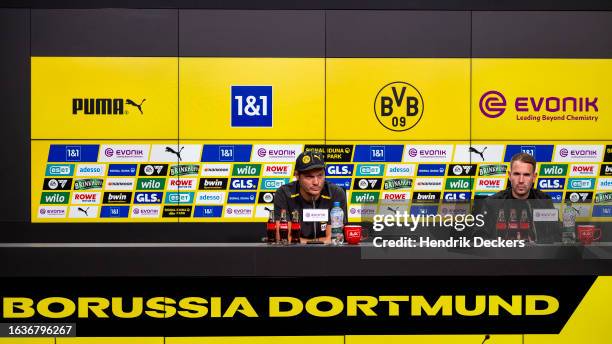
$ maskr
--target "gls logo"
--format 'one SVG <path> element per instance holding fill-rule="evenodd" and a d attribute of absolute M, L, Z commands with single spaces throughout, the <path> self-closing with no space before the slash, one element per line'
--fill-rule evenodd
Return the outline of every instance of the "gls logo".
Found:
<path fill-rule="evenodd" d="M 565 184 L 565 179 L 557 178 L 540 178 L 538 181 L 538 189 L 563 189 Z"/>
<path fill-rule="evenodd" d="M 272 86 L 231 86 L 231 127 L 272 127 Z"/>
<path fill-rule="evenodd" d="M 235 190 L 236 190 L 247 189 L 245 190 L 257 189 L 258 182 L 258 178 L 235 178 L 231 179 L 230 189 Z"/>
<path fill-rule="evenodd" d="M 354 173 L 353 172 L 354 165 L 344 164 L 330 164 L 326 165 L 326 175 L 329 176 L 350 176 Z"/>
<path fill-rule="evenodd" d="M 374 104 L 374 109 L 377 120 L 386 128 L 393 131 L 404 131 L 410 129 L 416 125 L 422 117 L 424 110 L 423 98 L 418 90 L 410 84 L 398 81 L 387 84 L 380 90 L 376 96 Z"/>
<path fill-rule="evenodd" d="M 157 204 L 161 203 L 162 199 L 162 192 L 137 192 L 135 196 L 134 203 L 137 204 Z"/>
<path fill-rule="evenodd" d="M 143 104 L 147 99 L 142 99 L 139 103 L 130 99 L 116 98 L 72 98 L 72 114 L 75 115 L 81 114 L 88 115 L 124 115 L 130 113 L 125 109 L 125 105 L 129 105 L 137 109 L 141 115 L 144 114 L 142 108 Z"/>

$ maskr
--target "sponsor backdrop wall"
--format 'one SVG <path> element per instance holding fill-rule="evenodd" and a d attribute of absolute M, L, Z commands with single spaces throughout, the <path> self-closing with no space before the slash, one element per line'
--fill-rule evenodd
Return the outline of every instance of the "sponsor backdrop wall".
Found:
<path fill-rule="evenodd" d="M 181 10 L 177 19 L 179 40 L 175 51 L 136 57 L 115 52 L 105 55 L 105 49 L 89 49 L 86 56 L 65 50 L 69 40 L 47 32 L 31 58 L 31 222 L 265 222 L 277 187 L 293 180 L 293 161 L 302 150 L 316 150 L 326 153 L 328 180 L 347 189 L 349 221 L 358 221 L 377 212 L 404 207 L 414 213 L 466 213 L 471 199 L 485 197 L 507 187 L 508 163 L 514 153 L 529 152 L 538 160 L 537 188 L 549 193 L 560 208 L 567 199 L 576 205 L 581 221 L 605 221 L 612 218 L 612 122 L 608 81 L 612 76 L 612 62 L 598 50 L 586 57 L 570 55 L 587 51 L 569 46 L 565 56 L 546 46 L 532 45 L 533 50 L 503 52 L 485 33 L 489 19 L 507 20 L 509 15 L 530 25 L 542 20 L 554 23 L 566 17 L 592 28 L 608 28 L 609 13 L 497 13 L 388 11 L 259 11 Z M 36 10 L 33 19 L 45 18 L 33 27 L 49 25 L 62 19 L 72 20 L 80 12 Z M 108 11 L 85 11 L 91 18 L 109 16 Z M 502 33 L 502 40 L 517 40 L 510 33 Z M 588 41 L 594 52 L 602 43 Z M 557 38 L 561 32 L 543 33 Z"/>
<path fill-rule="evenodd" d="M 524 150 L 538 159 L 536 187 L 550 194 L 559 208 L 569 199 L 580 212 L 579 222 L 608 222 L 612 217 L 612 146 L 609 81 L 612 71 L 612 12 L 591 12 L 593 2 L 586 0 L 574 5 L 559 1 L 559 11 L 529 11 L 540 5 L 515 1 L 517 10 L 491 11 L 480 3 L 428 2 L 428 10 L 270 10 L 266 1 L 260 10 L 144 9 L 151 4 L 133 1 L 134 9 L 91 9 L 0 9 L 0 35 L 8 53 L 1 56 L 2 153 L 6 161 L 3 212 L 1 288 L 4 322 L 74 322 L 77 338 L 0 338 L 0 343 L 92 343 L 313 342 L 308 338 L 278 336 L 317 335 L 315 340 L 333 343 L 390 342 L 491 343 L 608 343 L 612 282 L 605 244 L 589 246 L 546 246 L 512 250 L 495 249 L 494 257 L 473 250 L 416 250 L 410 259 L 364 259 L 361 247 L 269 247 L 265 245 L 221 245 L 216 242 L 254 242 L 260 236 L 275 188 L 292 180 L 295 156 L 304 150 L 321 150 L 327 157 L 326 178 L 348 190 L 349 220 L 357 222 L 374 212 L 405 208 L 413 213 L 457 213 L 469 211 L 469 201 L 506 188 L 510 156 Z M 270 313 L 266 302 L 279 296 L 306 307 L 288 317 Z M 107 302 L 135 302 L 152 298 L 135 318 L 120 318 Z M 181 300 L 191 295 L 199 312 L 187 312 Z M 253 302 L 256 317 L 232 302 Z M 195 337 L 204 335 L 229 336 L 271 335 L 276 337 Z M 91 302 L 92 308 L 72 307 L 72 302 Z M 95 336 L 140 336 L 144 338 L 95 338 Z M 534 301 L 543 298 L 549 307 L 537 308 Z M 312 298 L 328 303 L 318 309 Z M 610 223 L 600 223 L 605 236 Z M 59 302 L 68 307 L 48 307 Z"/>

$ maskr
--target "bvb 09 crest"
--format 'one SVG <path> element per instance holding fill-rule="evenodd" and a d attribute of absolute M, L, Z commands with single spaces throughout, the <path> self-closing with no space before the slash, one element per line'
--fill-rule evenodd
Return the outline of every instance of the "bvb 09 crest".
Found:
<path fill-rule="evenodd" d="M 404 131 L 410 129 L 416 125 L 422 117 L 424 110 L 424 104 L 423 99 L 419 91 L 413 85 L 400 81 L 387 84 L 380 90 L 376 96 L 374 104 L 374 111 L 378 121 L 386 128 L 393 131 Z"/>

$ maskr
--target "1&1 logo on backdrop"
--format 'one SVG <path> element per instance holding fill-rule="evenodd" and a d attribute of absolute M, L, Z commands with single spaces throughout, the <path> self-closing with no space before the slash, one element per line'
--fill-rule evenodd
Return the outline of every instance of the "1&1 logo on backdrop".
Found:
<path fill-rule="evenodd" d="M 231 127 L 272 127 L 272 86 L 231 86 Z"/>
<path fill-rule="evenodd" d="M 381 125 L 390 130 L 395 131 L 404 131 L 416 126 L 422 117 L 424 110 L 424 104 L 422 96 L 418 90 L 412 84 L 397 81 L 387 84 L 380 90 L 376 96 L 374 104 L 374 111 L 377 119 Z"/>

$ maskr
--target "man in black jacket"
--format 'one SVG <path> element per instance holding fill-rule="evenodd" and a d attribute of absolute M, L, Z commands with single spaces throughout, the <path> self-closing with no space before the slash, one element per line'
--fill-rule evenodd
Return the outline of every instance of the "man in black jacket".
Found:
<path fill-rule="evenodd" d="M 344 212 L 344 223 L 347 223 L 347 204 L 345 191 L 340 187 L 325 180 L 325 165 L 322 152 L 305 151 L 299 155 L 296 161 L 294 176 L 297 180 L 279 187 L 274 196 L 274 207 L 275 219 L 279 221 L 282 208 L 286 210 L 289 217 L 294 210 L 299 210 L 301 229 L 301 236 L 300 241 L 304 243 L 310 240 L 316 240 L 325 243 L 331 243 L 331 227 L 323 225 L 323 222 L 329 223 L 329 214 L 334 202 L 340 202 L 340 206 Z M 304 222 L 304 211 L 309 212 L 318 209 L 327 210 L 327 221 L 310 222 Z"/>
<path fill-rule="evenodd" d="M 476 228 L 474 234 L 478 236 L 491 237 L 501 237 L 505 239 L 522 239 L 544 243 L 558 241 L 560 235 L 557 223 L 533 222 L 533 209 L 555 209 L 551 197 L 545 193 L 532 188 L 537 177 L 536 168 L 536 160 L 528 153 L 518 153 L 513 156 L 510 162 L 510 184 L 508 188 L 482 200 L 475 201 L 475 213 L 484 214 L 484 228 Z"/>

